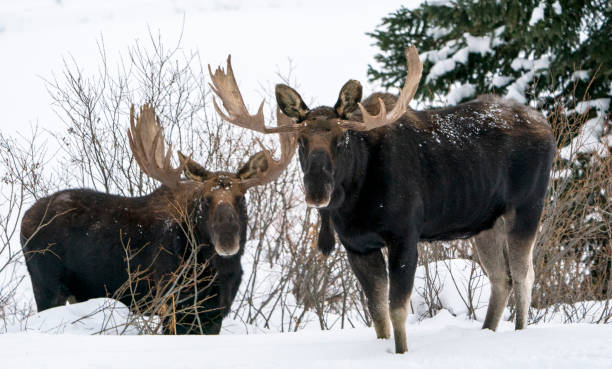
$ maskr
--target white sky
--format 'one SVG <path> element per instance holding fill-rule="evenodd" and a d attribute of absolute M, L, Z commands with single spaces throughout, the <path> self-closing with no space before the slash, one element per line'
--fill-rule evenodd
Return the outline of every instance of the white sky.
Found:
<path fill-rule="evenodd" d="M 248 105 L 254 107 L 261 99 L 261 85 L 272 86 L 280 81 L 275 72 L 288 72 L 291 59 L 295 78 L 305 101 L 333 106 L 341 85 L 349 79 L 359 79 L 365 86 L 365 94 L 372 92 L 366 77 L 367 64 L 372 62 L 376 49 L 372 46 L 373 40 L 364 33 L 373 31 L 381 18 L 402 5 L 414 7 L 421 1 L 380 0 L 376 1 L 272 0 L 231 1 L 197 0 L 154 1 L 150 0 L 125 1 L 121 0 L 28 0 L 11 2 L 5 1 L 0 6 L 0 109 L 2 113 L 0 131 L 11 134 L 18 132 L 28 135 L 30 125 L 38 123 L 40 127 L 54 130 L 61 126 L 58 117 L 52 112 L 51 101 L 42 81 L 62 72 L 62 58 L 73 56 L 89 75 L 93 75 L 98 62 L 97 42 L 103 37 L 112 64 L 117 53 L 123 52 L 138 39 L 147 39 L 148 26 L 155 34 L 159 30 L 169 46 L 176 44 L 184 21 L 182 46 L 186 50 L 199 50 L 203 64 L 218 65 L 224 63 L 226 56 L 231 52 L 234 69 Z"/>

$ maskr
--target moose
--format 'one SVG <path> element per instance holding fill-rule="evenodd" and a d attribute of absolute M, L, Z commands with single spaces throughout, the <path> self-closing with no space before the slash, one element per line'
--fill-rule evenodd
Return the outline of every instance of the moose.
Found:
<path fill-rule="evenodd" d="M 417 242 L 424 241 L 464 239 L 474 236 L 478 257 L 491 283 L 492 290 L 483 328 L 496 329 L 510 293 L 514 290 L 516 305 L 516 330 L 525 328 L 534 277 L 532 252 L 540 218 L 542 213 L 555 149 L 555 141 L 550 127 L 541 113 L 511 100 L 489 95 L 458 105 L 436 110 L 414 111 L 408 105 L 416 93 L 422 72 L 422 66 L 416 47 L 406 48 L 407 76 L 399 96 L 377 92 L 362 101 L 362 85 L 351 79 L 344 85 L 334 106 L 309 109 L 299 94 L 287 85 L 278 84 L 275 91 L 278 108 L 295 124 L 266 129 L 261 112 L 251 116 L 245 108 L 237 85 L 216 92 L 228 114 L 223 113 L 215 102 L 215 108 L 225 120 L 233 124 L 265 133 L 290 133 L 296 136 L 307 205 L 318 209 L 321 221 L 317 247 L 325 254 L 330 253 L 335 245 L 334 230 L 346 250 L 349 262 L 367 297 L 367 304 L 378 338 L 390 338 L 389 317 L 393 328 L 396 353 L 407 352 L 405 323 L 417 265 Z M 234 80 L 229 58 L 227 79 Z M 388 252 L 387 264 L 382 251 L 385 246 Z"/>
<path fill-rule="evenodd" d="M 172 309 L 174 317 L 164 322 L 164 332 L 182 334 L 218 334 L 224 316 L 228 313 L 241 281 L 242 271 L 240 260 L 246 240 L 247 212 L 245 193 L 251 187 L 265 184 L 276 179 L 290 163 L 297 145 L 294 138 L 288 135 L 281 136 L 281 158 L 275 161 L 270 151 L 265 149 L 254 155 L 235 173 L 210 171 L 178 151 L 180 164 L 176 167 L 171 166 L 172 145 L 165 151 L 162 125 L 152 106 L 144 105 L 136 117 L 132 105 L 128 135 L 132 155 L 145 174 L 161 183 L 160 187 L 148 195 L 140 197 L 122 197 L 84 189 L 73 189 L 58 192 L 37 201 L 23 216 L 21 231 L 21 242 L 32 283 L 38 311 L 72 302 L 78 302 L 97 297 L 113 296 L 132 308 L 137 304 L 151 304 L 154 298 L 174 293 L 173 299 L 162 306 Z M 194 273 L 180 273 L 192 264 L 198 267 Z M 184 286 L 178 293 L 171 292 L 171 286 Z M 292 124 L 291 120 L 279 120 L 278 124 Z M 193 278 L 193 282 L 184 283 L 186 278 Z M 196 305 L 195 312 L 187 307 Z"/>

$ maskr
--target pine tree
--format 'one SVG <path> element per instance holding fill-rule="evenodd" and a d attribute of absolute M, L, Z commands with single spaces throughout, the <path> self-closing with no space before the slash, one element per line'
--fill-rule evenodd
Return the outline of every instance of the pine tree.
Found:
<path fill-rule="evenodd" d="M 583 1 L 564 0 L 518 1 L 506 0 L 477 2 L 458 0 L 451 2 L 436 2 L 435 6 L 425 3 L 413 10 L 402 8 L 383 19 L 382 24 L 370 35 L 376 40 L 375 45 L 382 51 L 374 57 L 381 67 L 370 66 L 368 72 L 371 80 L 381 82 L 384 87 L 398 87 L 406 73 L 403 50 L 407 45 L 415 44 L 420 51 L 424 64 L 424 76 L 417 96 L 434 101 L 441 96 L 447 96 L 459 87 L 465 92 L 452 103 L 471 99 L 480 94 L 492 92 L 511 97 L 523 103 L 532 102 L 537 96 L 539 105 L 551 106 L 553 100 L 563 99 L 564 105 L 571 105 L 573 95 L 582 100 L 589 95 L 592 99 L 612 96 L 612 19 L 612 6 L 607 0 Z"/>
<path fill-rule="evenodd" d="M 609 298 L 612 294 L 612 246 L 610 242 L 612 231 L 612 185 L 604 177 L 612 175 L 611 150 L 612 140 L 609 109 L 612 96 L 612 4 L 607 0 L 530 0 L 524 1 L 502 0 L 493 1 L 438 0 L 424 3 L 414 9 L 401 8 L 383 19 L 381 24 L 370 34 L 380 51 L 375 57 L 376 65 L 370 65 L 368 71 L 371 80 L 387 88 L 400 86 L 406 73 L 404 47 L 413 44 L 418 48 L 424 65 L 423 75 L 416 99 L 435 107 L 470 100 L 482 94 L 495 93 L 538 108 L 546 114 L 555 132 L 561 152 L 556 164 L 550 191 L 555 196 L 548 207 L 560 206 L 567 217 L 559 227 L 577 230 L 589 223 L 589 234 L 573 235 L 565 233 L 558 237 L 557 253 L 566 253 L 569 244 L 582 279 L 576 284 L 561 282 L 579 289 L 595 279 L 608 281 L 587 296 L 591 298 Z M 578 194 L 586 182 L 592 187 L 582 195 Z M 581 243 L 568 242 L 568 237 L 580 237 Z M 540 301 L 545 305 L 554 301 Z M 587 297 L 575 295 L 575 299 Z M 580 150 L 574 148 L 582 143 Z"/>

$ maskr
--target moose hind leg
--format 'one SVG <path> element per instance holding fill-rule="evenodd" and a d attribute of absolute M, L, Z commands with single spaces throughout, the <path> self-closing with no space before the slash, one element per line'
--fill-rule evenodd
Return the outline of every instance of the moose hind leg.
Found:
<path fill-rule="evenodd" d="M 491 286 L 491 293 L 484 323 L 482 328 L 487 329 L 496 330 L 507 302 L 512 287 L 511 276 L 506 253 L 506 220 L 503 216 L 498 218 L 493 228 L 484 231 L 477 235 L 474 241 L 480 262 L 489 279 Z"/>
<path fill-rule="evenodd" d="M 390 329 L 388 303 L 388 281 L 386 264 L 381 250 L 376 250 L 368 254 L 360 254 L 351 252 L 347 249 L 348 259 L 352 269 L 360 283 L 367 298 L 368 308 L 373 321 L 377 337 L 380 339 L 386 339 L 390 338 Z"/>
<path fill-rule="evenodd" d="M 512 278 L 512 286 L 516 303 L 516 329 L 524 329 L 527 323 L 529 308 L 531 304 L 532 290 L 534 279 L 534 273 L 532 256 L 534 244 L 542 208 L 540 205 L 531 205 L 516 211 L 512 227 L 508 235 L 508 254 L 510 270 Z"/>

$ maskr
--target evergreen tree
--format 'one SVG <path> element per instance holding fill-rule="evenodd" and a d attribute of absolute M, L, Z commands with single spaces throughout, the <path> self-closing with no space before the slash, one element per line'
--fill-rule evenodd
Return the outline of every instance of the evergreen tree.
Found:
<path fill-rule="evenodd" d="M 384 87 L 398 87 L 406 73 L 403 49 L 412 43 L 417 46 L 424 62 L 423 79 L 417 96 L 436 103 L 435 99 L 452 94 L 460 87 L 463 92 L 449 102 L 455 103 L 473 98 L 477 95 L 492 92 L 511 97 L 523 103 L 531 102 L 539 96 L 539 106 L 550 106 L 553 100 L 561 99 L 566 106 L 573 105 L 573 95 L 579 99 L 611 97 L 612 93 L 612 19 L 612 6 L 608 0 L 581 1 L 561 0 L 514 1 L 508 0 L 474 2 L 462 0 L 425 3 L 413 10 L 402 8 L 383 19 L 382 23 L 371 35 L 382 52 L 374 56 L 380 67 L 370 66 L 368 72 L 371 79 L 382 83 Z"/>
<path fill-rule="evenodd" d="M 580 289 L 597 278 L 599 287 L 583 296 L 575 294 L 576 298 L 609 298 L 612 294 L 612 246 L 609 241 L 612 230 L 612 184 L 604 177 L 612 175 L 611 150 L 612 140 L 609 109 L 612 93 L 612 3 L 607 0 L 580 1 L 576 0 L 499 0 L 495 1 L 438 0 L 424 3 L 414 9 L 401 8 L 383 19 L 381 24 L 370 34 L 380 51 L 375 57 L 376 65 L 370 65 L 368 71 L 371 80 L 380 83 L 385 88 L 400 87 L 406 74 L 404 48 L 414 43 L 419 50 L 424 66 L 417 98 L 434 106 L 453 104 L 472 99 L 481 94 L 494 93 L 537 107 L 548 116 L 561 149 L 553 174 L 549 209 L 562 208 L 567 219 L 555 220 L 555 227 L 572 230 L 556 236 L 557 248 L 547 255 L 551 263 L 558 262 L 554 255 L 567 254 L 570 247 L 577 266 L 576 271 L 582 274 L 579 281 L 561 281 L 567 288 Z M 574 235 L 570 232 L 588 228 L 589 232 Z M 585 183 L 592 187 L 585 194 L 581 195 Z M 540 304 L 554 303 L 543 297 Z M 565 278 L 562 272 L 558 272 L 559 279 Z M 581 242 L 568 241 L 579 237 Z"/>

